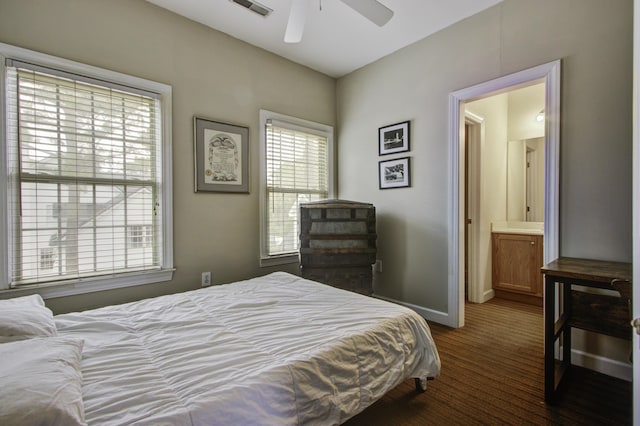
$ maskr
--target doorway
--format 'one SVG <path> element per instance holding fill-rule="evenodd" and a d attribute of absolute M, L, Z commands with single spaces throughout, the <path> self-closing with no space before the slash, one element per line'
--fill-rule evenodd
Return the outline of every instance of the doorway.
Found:
<path fill-rule="evenodd" d="M 537 83 L 545 83 L 545 113 L 544 204 L 544 263 L 548 262 L 558 257 L 559 187 L 559 126 L 560 104 L 560 62 L 559 60 L 450 93 L 449 130 L 450 155 L 449 206 L 450 215 L 449 237 L 448 325 L 456 328 L 464 325 L 466 249 L 465 239 L 468 222 L 466 213 L 466 197 L 465 162 L 466 144 L 464 136 L 465 124 L 469 123 L 464 107 L 466 102 L 480 99 Z M 470 252 L 469 280 L 478 279 L 473 277 L 474 270 L 480 269 L 474 266 L 474 255 Z M 473 216 L 473 200 L 469 207 Z"/>

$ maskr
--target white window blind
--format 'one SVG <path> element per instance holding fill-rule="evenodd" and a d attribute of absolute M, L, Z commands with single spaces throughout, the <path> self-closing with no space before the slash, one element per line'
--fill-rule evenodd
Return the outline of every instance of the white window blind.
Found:
<path fill-rule="evenodd" d="M 299 228 L 298 219 L 300 203 L 325 199 L 329 197 L 329 138 L 326 134 L 275 120 L 267 120 L 265 133 L 266 155 L 266 256 L 275 256 L 296 253 L 299 246 Z"/>
<path fill-rule="evenodd" d="M 7 93 L 7 148 L 9 159 L 9 267 L 12 287 L 148 270 L 160 269 L 162 265 L 162 219 L 160 206 L 161 154 L 160 102 L 157 96 L 121 86 L 53 70 L 49 72 L 41 67 L 9 63 L 6 69 Z"/>

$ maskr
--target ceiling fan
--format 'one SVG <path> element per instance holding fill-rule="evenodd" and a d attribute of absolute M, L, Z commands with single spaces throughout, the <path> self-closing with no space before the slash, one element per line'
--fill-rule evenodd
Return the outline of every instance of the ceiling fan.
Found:
<path fill-rule="evenodd" d="M 360 14 L 380 27 L 386 24 L 391 18 L 394 12 L 378 1 L 376 0 L 340 0 Z M 292 0 L 288 22 L 284 38 L 285 43 L 299 43 L 302 38 L 309 0 Z"/>

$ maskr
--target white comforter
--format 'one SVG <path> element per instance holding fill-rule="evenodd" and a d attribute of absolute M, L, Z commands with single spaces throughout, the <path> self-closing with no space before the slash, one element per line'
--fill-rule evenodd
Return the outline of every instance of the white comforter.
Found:
<path fill-rule="evenodd" d="M 266 276 L 245 281 L 55 317 L 59 335 L 82 337 L 85 341 L 82 357 L 83 394 L 86 419 L 89 425 L 148 424 L 153 425 L 259 425 L 338 424 L 361 411 L 408 377 L 433 377 L 439 374 L 440 361 L 428 327 L 423 319 L 410 309 L 278 272 Z"/>

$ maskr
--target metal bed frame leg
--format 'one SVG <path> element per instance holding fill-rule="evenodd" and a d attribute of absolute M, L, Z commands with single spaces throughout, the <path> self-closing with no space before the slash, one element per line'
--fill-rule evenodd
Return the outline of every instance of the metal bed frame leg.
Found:
<path fill-rule="evenodd" d="M 427 389 L 428 381 L 433 380 L 433 377 L 420 377 L 418 378 L 414 378 L 416 391 L 419 393 L 425 393 Z"/>

